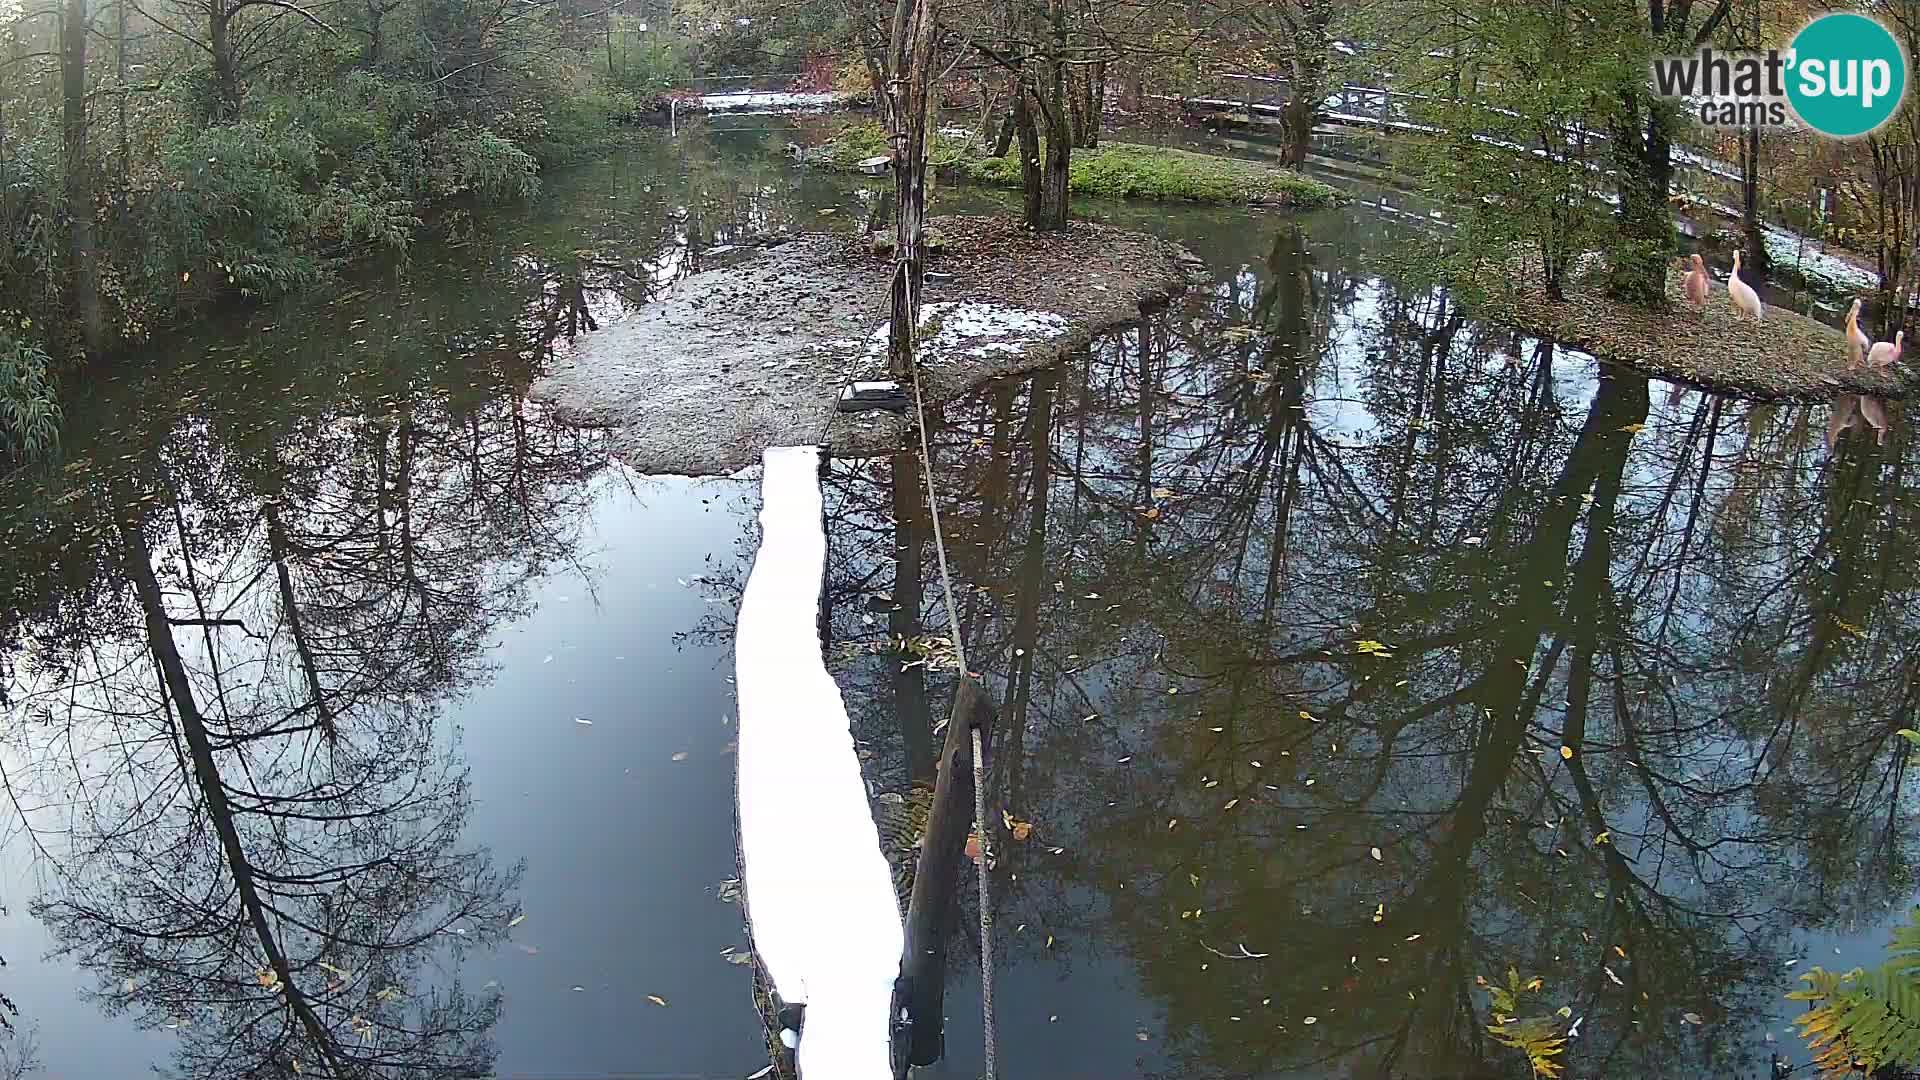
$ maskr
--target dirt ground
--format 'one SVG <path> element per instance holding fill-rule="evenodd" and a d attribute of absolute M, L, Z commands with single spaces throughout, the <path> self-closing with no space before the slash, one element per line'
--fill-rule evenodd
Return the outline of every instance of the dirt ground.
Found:
<path fill-rule="evenodd" d="M 767 446 L 825 444 L 838 453 L 880 452 L 894 447 L 908 429 L 909 416 L 882 412 L 838 413 L 834 402 L 847 382 L 883 378 L 890 258 L 859 237 L 814 233 L 773 244 L 737 264 L 697 274 L 676 285 L 654 303 L 588 336 L 571 357 L 534 385 L 533 394 L 573 422 L 615 429 L 617 453 L 633 468 L 652 473 L 726 476 L 756 463 Z M 1011 218 L 943 217 L 928 222 L 945 239 L 945 251 L 930 257 L 923 307 L 923 385 L 929 405 L 959 396 L 989 379 L 1046 365 L 1108 328 L 1137 319 L 1142 305 L 1184 289 L 1200 264 L 1185 248 L 1144 235 L 1085 222 L 1053 235 L 1033 235 Z"/>

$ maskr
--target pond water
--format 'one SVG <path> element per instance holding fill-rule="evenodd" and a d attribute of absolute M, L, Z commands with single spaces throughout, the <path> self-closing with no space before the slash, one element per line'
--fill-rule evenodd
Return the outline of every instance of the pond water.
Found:
<path fill-rule="evenodd" d="M 1445 293 L 1399 287 L 1382 269 L 1407 225 L 1369 206 L 1298 216 L 1104 204 L 1087 212 L 1180 239 L 1210 263 L 1213 281 L 1059 367 L 944 407 L 929 434 L 969 661 L 1005 705 L 994 783 L 1030 837 L 1000 852 L 996 988 L 1002 1076 L 1524 1076 L 1524 1060 L 1489 1039 L 1485 979 L 1543 979 L 1528 1006 L 1580 1017 L 1572 1076 L 1766 1076 L 1770 1054 L 1805 1061 L 1783 995 L 1807 967 L 1872 964 L 1915 896 L 1905 744 L 1920 668 L 1906 624 L 1919 500 L 1905 431 L 1826 454 L 1822 412 L 1724 401 L 1645 380 L 1466 318 Z M 731 622 L 755 546 L 753 482 L 636 476 L 525 399 L 531 380 L 571 343 L 768 227 L 857 228 L 872 191 L 782 162 L 780 124 L 736 119 L 557 177 L 529 213 L 456 222 L 454 238 L 320 292 L 209 323 L 72 401 L 63 458 L 0 492 L 8 830 L 0 856 L 0 984 L 46 1076 L 363 1074 L 385 1076 L 748 1076 L 767 1062 L 733 889 Z M 827 479 L 829 649 L 877 790 L 908 787 L 953 684 L 917 457 L 835 459 Z M 943 1077 L 978 1074 L 977 954 L 959 933 Z M 1005 205 L 1000 194 L 945 190 L 942 210 Z"/>

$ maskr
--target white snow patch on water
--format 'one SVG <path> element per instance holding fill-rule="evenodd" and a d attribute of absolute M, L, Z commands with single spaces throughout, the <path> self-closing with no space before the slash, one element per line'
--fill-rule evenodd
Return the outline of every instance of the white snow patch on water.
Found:
<path fill-rule="evenodd" d="M 888 1012 L 904 940 L 902 925 L 839 690 L 823 665 L 817 624 L 825 549 L 817 447 L 768 448 L 763 457 L 761 543 L 741 602 L 736 632 L 738 806 L 745 895 L 753 941 L 782 1000 L 807 1005 L 797 1061 L 802 1080 L 886 1080 L 890 1077 Z"/>
<path fill-rule="evenodd" d="M 949 362 L 960 355 L 982 357 L 998 353 L 1016 355 L 1065 335 L 1070 325 L 1066 318 L 1050 312 L 975 301 L 942 301 L 922 305 L 922 327 L 933 326 L 933 334 L 920 340 L 923 363 Z M 884 323 L 868 336 L 866 353 L 869 358 L 885 356 L 890 328 Z"/>

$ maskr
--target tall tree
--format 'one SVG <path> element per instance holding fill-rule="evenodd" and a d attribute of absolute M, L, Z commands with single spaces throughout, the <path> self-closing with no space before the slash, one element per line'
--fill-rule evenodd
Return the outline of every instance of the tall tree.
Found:
<path fill-rule="evenodd" d="M 95 217 L 93 171 L 87 113 L 87 39 L 90 28 L 86 0 L 65 0 L 61 34 L 62 136 L 65 159 L 69 303 L 87 353 L 97 352 L 104 340 L 95 257 Z"/>
<path fill-rule="evenodd" d="M 938 0 L 896 0 L 890 43 L 886 103 L 897 209 L 889 332 L 889 371 L 898 382 L 912 377 L 924 271 L 923 232 L 926 198 L 929 107 L 934 73 L 933 47 L 938 13 Z"/>

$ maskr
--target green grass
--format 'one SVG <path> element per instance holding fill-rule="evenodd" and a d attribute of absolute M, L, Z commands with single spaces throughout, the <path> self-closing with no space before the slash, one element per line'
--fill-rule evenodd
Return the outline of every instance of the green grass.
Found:
<path fill-rule="evenodd" d="M 1075 149 L 1070 166 L 1069 185 L 1075 195 L 1228 205 L 1256 204 L 1305 207 L 1326 206 L 1337 199 L 1332 187 L 1297 173 L 1252 162 L 1139 144 L 1110 143 L 1093 150 Z M 1023 181 L 1017 157 L 989 158 L 972 139 L 936 139 L 932 157 L 954 175 L 990 186 L 1020 188 Z M 886 135 L 880 124 L 864 120 L 844 127 L 831 142 L 828 162 L 837 169 L 853 169 L 860 161 L 888 153 Z"/>
<path fill-rule="evenodd" d="M 1220 204 L 1258 204 L 1296 206 L 1322 206 L 1334 201 L 1334 190 L 1320 182 L 1291 171 L 1236 159 L 1211 156 L 1176 149 L 1112 142 L 1093 150 L 1075 149 L 1070 166 L 1069 182 L 1072 193 L 1090 196 Z M 969 179 L 998 186 L 1019 187 L 1023 183 L 1019 162 L 1010 156 L 1005 158 L 978 158 L 964 162 L 958 170 Z"/>

